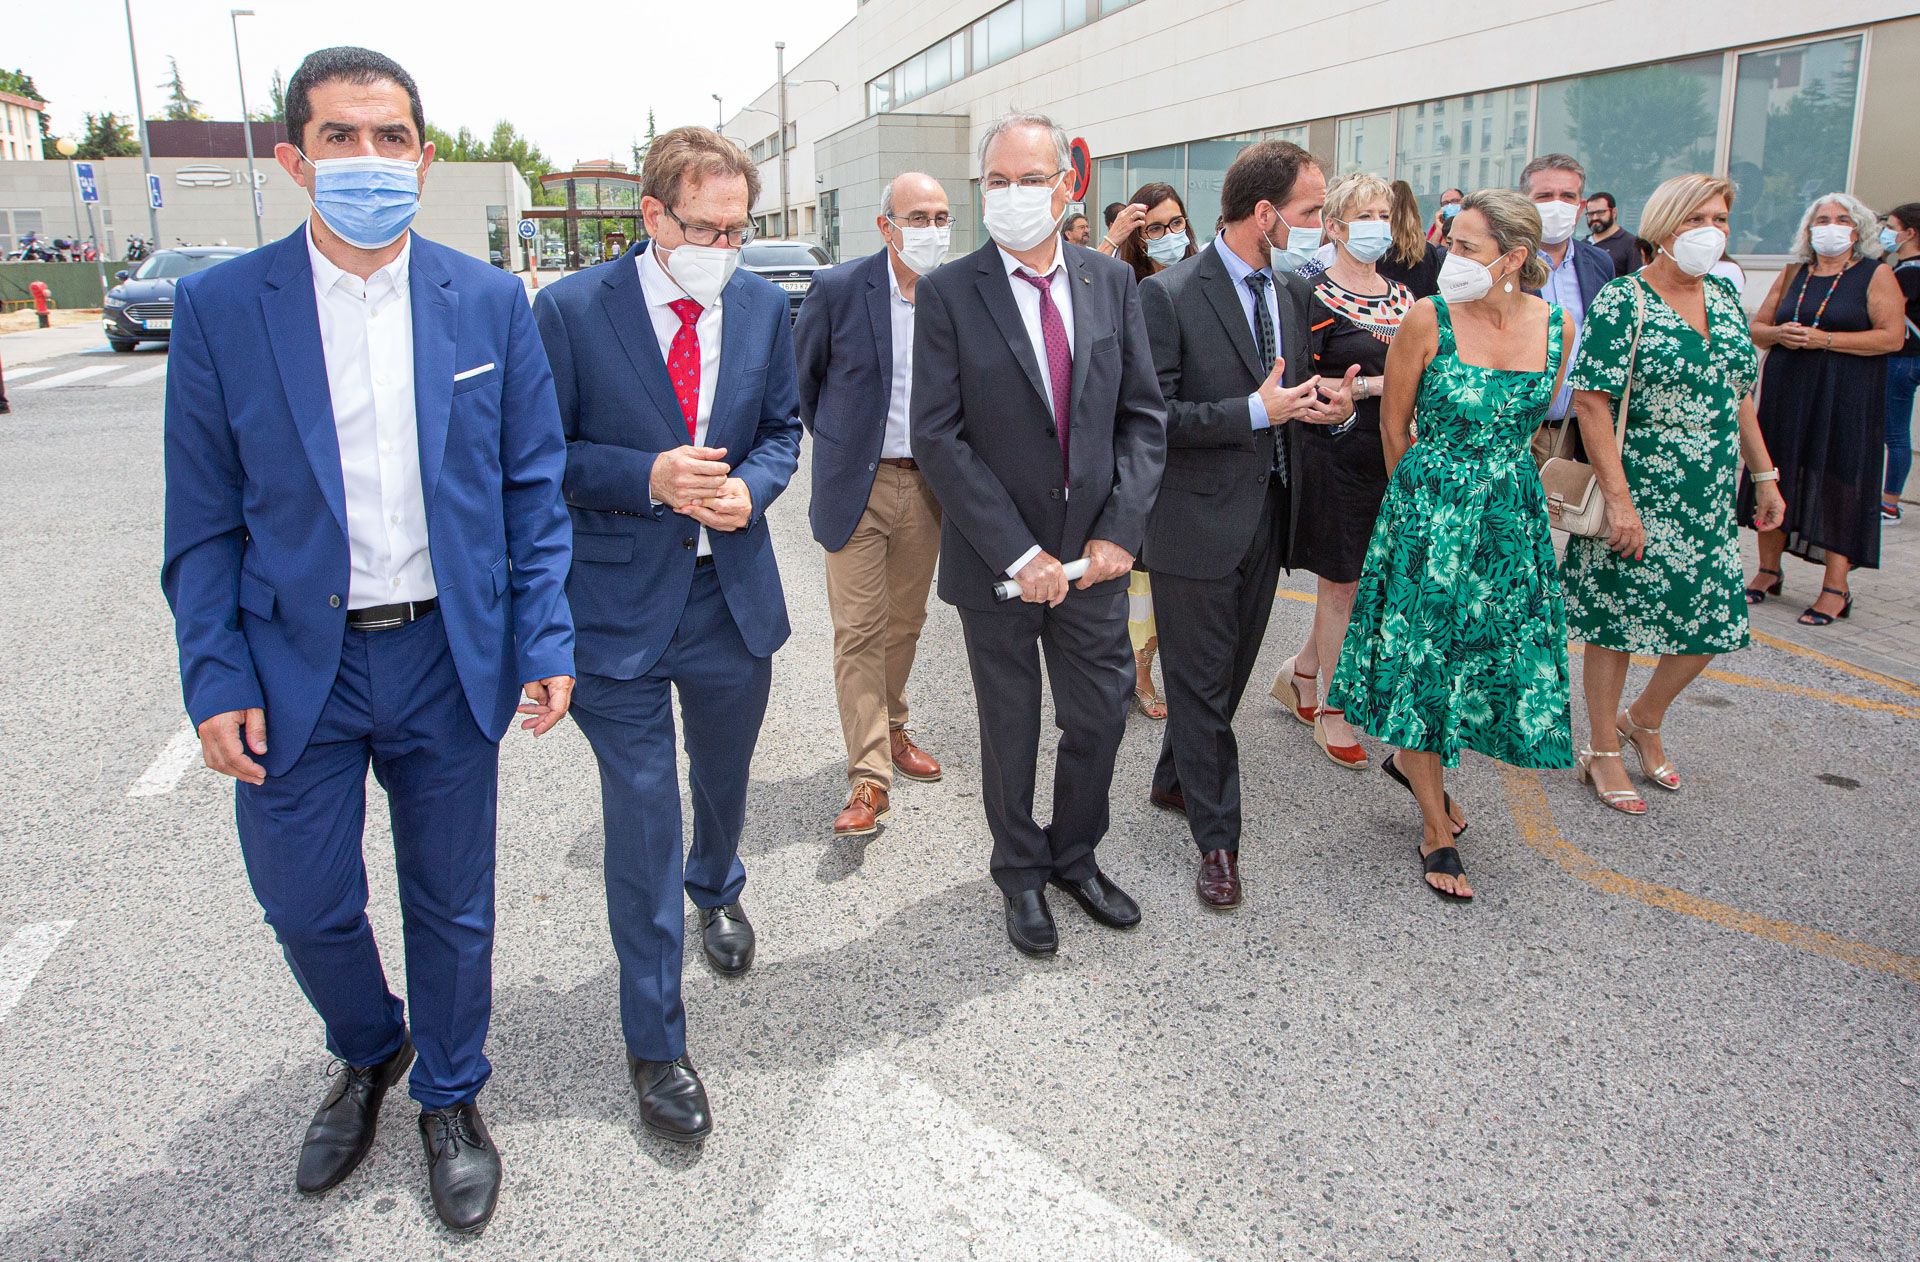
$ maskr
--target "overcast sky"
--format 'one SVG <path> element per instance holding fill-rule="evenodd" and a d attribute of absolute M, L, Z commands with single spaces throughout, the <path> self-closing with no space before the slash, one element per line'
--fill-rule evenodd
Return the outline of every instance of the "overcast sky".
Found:
<path fill-rule="evenodd" d="M 712 93 L 722 94 L 729 114 L 774 81 L 774 40 L 785 39 L 789 67 L 854 16 L 857 0 L 684 0 L 608 6 L 469 0 L 325 0 L 307 3 L 250 0 L 258 16 L 239 19 L 249 106 L 264 108 L 272 72 L 290 76 L 306 52 L 334 44 L 362 44 L 391 56 L 416 77 L 429 121 L 451 132 L 463 124 L 484 135 L 506 117 L 562 167 L 584 157 L 627 156 L 632 138 L 644 133 L 647 110 L 654 109 L 658 127 L 716 121 Z M 113 111 L 131 119 L 134 101 L 121 0 L 60 0 L 51 6 L 27 6 L 6 24 L 5 66 L 28 72 L 48 99 L 55 133 L 79 135 L 86 112 Z M 169 56 L 178 57 L 184 84 L 214 119 L 239 118 L 239 90 L 227 4 L 197 0 L 132 0 L 144 100 L 149 117 L 162 112 Z"/>

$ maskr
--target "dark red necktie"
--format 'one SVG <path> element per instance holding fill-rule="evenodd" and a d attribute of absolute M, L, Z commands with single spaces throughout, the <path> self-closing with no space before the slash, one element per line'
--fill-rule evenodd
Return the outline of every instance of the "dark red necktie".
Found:
<path fill-rule="evenodd" d="M 685 421 L 690 443 L 696 442 L 701 370 L 701 356 L 696 323 L 703 310 L 700 304 L 689 297 L 670 302 L 670 309 L 681 319 L 681 327 L 675 334 L 670 346 L 667 364 L 674 391 Z"/>
<path fill-rule="evenodd" d="M 1062 460 L 1063 480 L 1070 481 L 1069 436 L 1071 413 L 1070 389 L 1072 369 L 1072 355 L 1062 317 L 1054 302 L 1048 278 L 1035 275 L 1025 270 L 1018 270 L 1013 274 L 1035 287 L 1039 297 L 1041 326 L 1050 382 L 1054 416 Z"/>

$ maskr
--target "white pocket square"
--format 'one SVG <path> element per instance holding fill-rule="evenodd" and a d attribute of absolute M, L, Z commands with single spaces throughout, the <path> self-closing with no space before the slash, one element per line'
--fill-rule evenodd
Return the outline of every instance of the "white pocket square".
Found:
<path fill-rule="evenodd" d="M 452 377 L 455 383 L 492 371 L 497 366 L 493 361 L 461 372 Z"/>

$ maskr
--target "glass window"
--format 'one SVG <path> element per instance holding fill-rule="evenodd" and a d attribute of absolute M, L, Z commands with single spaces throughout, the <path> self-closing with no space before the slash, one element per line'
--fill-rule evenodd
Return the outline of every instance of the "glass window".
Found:
<path fill-rule="evenodd" d="M 1059 36 L 1064 31 L 1062 0 L 1022 0 L 1022 48 L 1033 48 Z"/>
<path fill-rule="evenodd" d="M 1587 170 L 1587 193 L 1611 192 L 1620 208 L 1620 225 L 1630 232 L 1637 228 L 1648 198 L 1667 176 L 1713 170 L 1715 137 L 1720 122 L 1720 54 L 1540 84 L 1540 124 L 1535 149 L 1541 153 L 1571 153 Z"/>
<path fill-rule="evenodd" d="M 1096 160 L 1094 187 L 1091 193 L 1103 211 L 1106 204 L 1118 201 L 1124 201 L 1131 191 L 1126 182 L 1126 160 L 1124 156 Z M 1099 226 L 1104 227 L 1104 220 Z"/>
<path fill-rule="evenodd" d="M 1064 23 L 1067 30 L 1076 29 L 1086 24 L 1089 19 L 1089 0 L 1066 0 L 1065 6 Z"/>
<path fill-rule="evenodd" d="M 895 72 L 895 84 L 898 104 L 909 103 L 926 93 L 926 63 L 924 54 L 917 54 L 900 65 Z"/>
<path fill-rule="evenodd" d="M 1252 137 L 1235 137 L 1192 143 L 1187 146 L 1187 184 L 1186 207 L 1191 226 L 1189 230 L 1197 243 L 1203 243 L 1213 236 L 1215 222 L 1221 213 L 1221 195 L 1226 171 L 1242 150 L 1252 142 Z"/>
<path fill-rule="evenodd" d="M 1262 140 L 1277 140 L 1286 141 L 1305 148 L 1308 140 L 1308 127 L 1302 124 L 1264 130 L 1258 137 Z"/>
<path fill-rule="evenodd" d="M 1186 194 L 1185 145 L 1175 145 L 1156 149 L 1136 151 L 1128 155 L 1128 188 L 1118 201 L 1127 198 L 1148 182 L 1163 182 L 1172 186 L 1184 201 Z"/>
<path fill-rule="evenodd" d="M 1117 12 L 1135 1 L 1133 0 L 1099 0 L 1099 10 L 1102 17 Z"/>
<path fill-rule="evenodd" d="M 991 24 L 991 15 L 976 20 L 969 29 L 969 43 L 971 51 L 970 71 L 978 71 L 994 64 L 991 54 L 989 29 Z"/>
<path fill-rule="evenodd" d="M 1022 22 L 1022 0 L 1013 0 L 988 16 L 988 34 L 992 62 L 997 63 L 1017 55 L 1021 50 Z"/>
<path fill-rule="evenodd" d="M 930 92 L 945 87 L 952 81 L 951 40 L 943 40 L 928 51 L 925 56 L 926 68 L 926 89 Z"/>
<path fill-rule="evenodd" d="M 1362 171 L 1384 175 L 1388 173 L 1390 156 L 1388 149 L 1391 117 L 1385 112 L 1340 120 L 1337 133 L 1336 175 Z"/>
<path fill-rule="evenodd" d="M 1456 130 L 1437 120 L 1425 144 L 1417 106 L 1401 107 L 1396 169 L 1409 183 L 1420 200 L 1423 220 L 1438 212 L 1439 193 L 1454 185 L 1469 191 L 1483 187 L 1510 186 L 1530 155 L 1528 91 L 1521 89 L 1504 89 L 1429 103 L 1431 118 L 1444 121 L 1450 109 L 1459 121 Z"/>
<path fill-rule="evenodd" d="M 1850 164 L 1860 66 L 1861 38 L 1854 36 L 1739 56 L 1736 78 L 1728 175 L 1740 188 L 1732 219 L 1732 250 L 1737 253 L 1784 254 L 1792 247 L 1794 231 L 1809 202 L 1820 194 L 1845 189 Z"/>
<path fill-rule="evenodd" d="M 868 84 L 868 113 L 877 114 L 888 112 L 892 107 L 892 102 L 890 89 L 891 71 L 881 75 Z"/>

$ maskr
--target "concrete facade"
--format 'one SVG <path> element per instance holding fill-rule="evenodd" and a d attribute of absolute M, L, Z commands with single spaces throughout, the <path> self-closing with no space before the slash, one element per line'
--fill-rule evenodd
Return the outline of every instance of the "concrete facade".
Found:
<path fill-rule="evenodd" d="M 41 123 L 46 103 L 13 93 L 0 92 L 0 161 L 44 161 L 41 131 Z"/>
<path fill-rule="evenodd" d="M 521 211 L 534 203 L 528 186 L 512 163 L 447 163 L 430 168 L 415 228 L 426 237 L 484 260 L 510 238 Z M 245 158 L 155 158 L 151 164 L 163 187 L 159 245 L 255 244 Z M 76 220 L 69 164 L 63 161 L 0 162 L 0 233 L 7 245 L 28 226 L 49 236 L 86 236 L 85 205 Z M 102 200 L 94 207 L 100 243 L 110 258 L 122 257 L 128 236 L 149 236 L 145 180 L 140 157 L 94 160 Z M 307 196 L 268 153 L 258 156 L 255 165 L 265 206 L 261 224 L 266 240 L 283 236 L 301 224 L 309 212 Z"/>

